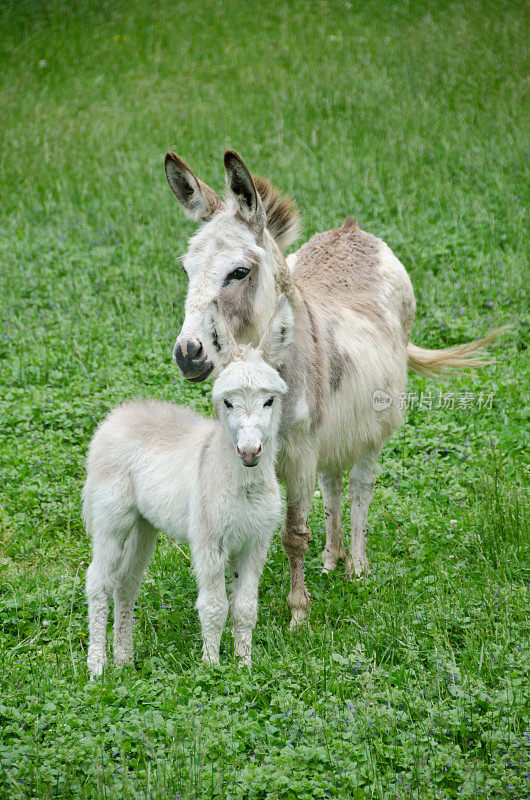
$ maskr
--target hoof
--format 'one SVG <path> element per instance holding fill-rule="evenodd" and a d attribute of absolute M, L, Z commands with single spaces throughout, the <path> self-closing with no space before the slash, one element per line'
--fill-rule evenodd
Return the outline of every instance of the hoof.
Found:
<path fill-rule="evenodd" d="M 121 656 L 114 659 L 114 664 L 116 668 L 120 668 L 130 666 L 134 667 L 134 661 L 133 657 Z"/>
<path fill-rule="evenodd" d="M 89 669 L 89 673 L 90 679 L 91 681 L 95 680 L 103 675 L 104 670 L 104 666 L 102 665 L 97 665 L 90 668 Z"/>
<path fill-rule="evenodd" d="M 322 558 L 323 566 L 322 573 L 327 574 L 333 571 L 337 568 L 340 559 L 346 560 L 346 555 L 344 549 L 341 547 L 337 555 L 330 551 L 326 547 L 322 552 Z"/>
<path fill-rule="evenodd" d="M 371 573 L 369 562 L 365 559 L 357 559 L 347 564 L 347 575 L 350 580 L 356 582 L 368 577 Z"/>
<path fill-rule="evenodd" d="M 307 610 L 303 609 L 298 609 L 297 611 L 293 611 L 290 626 L 291 631 L 303 628 L 306 628 L 307 630 L 311 630 L 311 627 Z"/>
<path fill-rule="evenodd" d="M 203 654 L 202 659 L 203 664 L 209 666 L 219 666 L 219 656 L 210 656 L 206 654 Z"/>
<path fill-rule="evenodd" d="M 105 669 L 107 661 L 105 657 L 99 658 L 90 657 L 87 661 L 87 666 L 91 681 L 101 676 Z"/>
<path fill-rule="evenodd" d="M 323 555 L 323 563 L 322 574 L 328 574 L 336 569 L 338 563 L 338 559 L 334 559 Z"/>

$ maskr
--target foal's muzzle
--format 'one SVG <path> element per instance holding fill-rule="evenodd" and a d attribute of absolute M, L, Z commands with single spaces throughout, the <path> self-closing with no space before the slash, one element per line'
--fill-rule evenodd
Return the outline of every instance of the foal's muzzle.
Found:
<path fill-rule="evenodd" d="M 209 376 L 213 369 L 213 364 L 206 355 L 201 342 L 197 339 L 182 339 L 179 337 L 175 345 L 173 352 L 173 359 L 177 364 L 184 378 L 191 382 L 202 382 Z"/>
<path fill-rule="evenodd" d="M 253 467 L 257 465 L 259 461 L 261 455 L 263 451 L 261 443 L 253 447 L 243 447 L 237 446 L 237 452 L 239 456 L 243 462 L 245 466 L 249 467 Z"/>

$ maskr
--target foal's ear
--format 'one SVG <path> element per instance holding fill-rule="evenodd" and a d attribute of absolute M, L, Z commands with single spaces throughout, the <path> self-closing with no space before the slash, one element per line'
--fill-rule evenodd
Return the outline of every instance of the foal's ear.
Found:
<path fill-rule="evenodd" d="M 203 343 L 208 356 L 217 367 L 223 367 L 227 365 L 233 357 L 237 349 L 237 345 L 229 329 L 217 299 L 214 299 L 207 308 L 202 323 Z"/>
<path fill-rule="evenodd" d="M 282 365 L 286 357 L 287 351 L 293 340 L 294 336 L 294 315 L 291 307 L 284 294 L 281 294 L 278 298 L 275 310 L 267 329 L 260 342 L 259 348 L 265 360 L 274 367 L 278 367 Z"/>
<path fill-rule="evenodd" d="M 222 206 L 222 202 L 213 190 L 197 178 L 187 165 L 175 153 L 167 152 L 165 159 L 165 172 L 169 185 L 182 206 L 186 216 L 195 221 L 208 221 Z"/>
<path fill-rule="evenodd" d="M 235 202 L 238 210 L 245 221 L 254 228 L 261 230 L 265 227 L 266 217 L 262 202 L 251 175 L 243 161 L 235 151 L 227 150 L 224 155 L 225 174 L 228 192 Z"/>

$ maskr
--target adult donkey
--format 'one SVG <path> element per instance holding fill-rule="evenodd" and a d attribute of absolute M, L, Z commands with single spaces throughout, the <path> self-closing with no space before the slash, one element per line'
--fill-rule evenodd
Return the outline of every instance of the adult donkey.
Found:
<path fill-rule="evenodd" d="M 224 156 L 227 189 L 224 201 L 197 177 L 179 157 L 168 152 L 165 162 L 166 177 L 186 216 L 202 224 L 190 240 L 182 261 L 189 280 L 184 322 L 173 355 L 185 379 L 202 382 L 214 368 L 201 340 L 201 324 L 204 312 L 214 298 L 218 298 L 237 341 L 257 344 L 263 335 L 278 295 L 283 292 L 291 303 L 295 320 L 295 334 L 281 373 L 290 390 L 284 402 L 277 470 L 286 487 L 287 513 L 281 539 L 290 562 L 291 588 L 288 601 L 292 614 L 291 628 L 308 614 L 310 602 L 304 579 L 304 557 L 310 536 L 307 517 L 317 474 L 325 506 L 326 544 L 322 555 L 324 572 L 334 570 L 339 558 L 346 558 L 348 575 L 369 573 L 365 544 L 367 516 L 375 481 L 374 466 L 384 442 L 401 422 L 408 367 L 425 375 L 484 363 L 468 356 L 495 336 L 444 350 L 426 350 L 409 343 L 416 305 L 412 285 L 404 267 L 383 241 L 360 229 L 349 217 L 340 228 L 317 234 L 286 260 L 283 254 L 298 236 L 298 216 L 292 200 L 281 196 L 266 179 L 253 177 L 239 156 L 229 149 Z M 351 541 L 347 556 L 342 539 L 342 481 L 344 469 L 350 469 Z"/>

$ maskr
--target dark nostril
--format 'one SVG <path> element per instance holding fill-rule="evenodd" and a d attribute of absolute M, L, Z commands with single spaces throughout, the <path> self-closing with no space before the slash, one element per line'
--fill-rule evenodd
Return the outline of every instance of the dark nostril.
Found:
<path fill-rule="evenodd" d="M 201 357 L 202 349 L 202 343 L 196 339 L 192 339 L 187 341 L 187 351 L 186 355 L 189 360 L 196 360 Z"/>
<path fill-rule="evenodd" d="M 198 339 L 191 339 L 183 342 L 179 340 L 177 341 L 173 350 L 173 359 L 178 365 L 185 368 L 188 365 L 204 360 L 205 356 L 202 344 Z"/>
<path fill-rule="evenodd" d="M 172 355 L 173 359 L 177 364 L 182 357 L 182 350 L 180 345 L 181 344 L 177 342 L 174 347 Z"/>
<path fill-rule="evenodd" d="M 238 455 L 245 460 L 253 459 L 259 457 L 262 453 L 262 445 L 260 444 L 258 448 L 253 452 L 249 452 L 245 450 L 243 452 L 237 444 L 236 449 Z"/>

